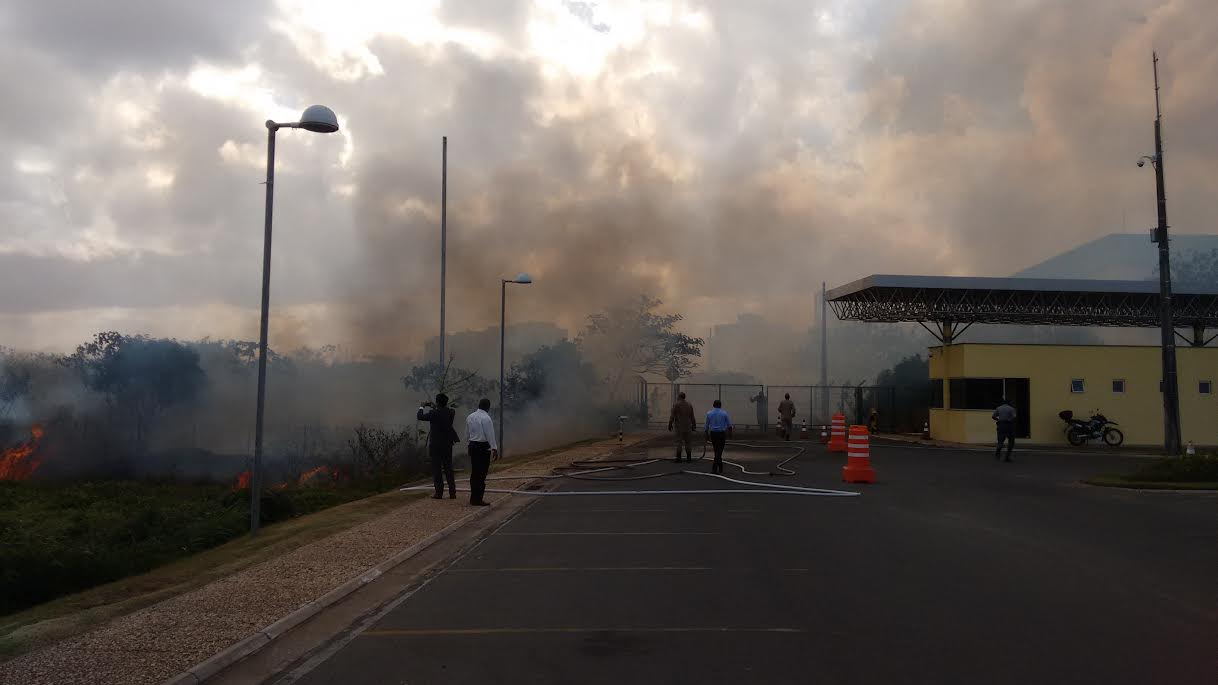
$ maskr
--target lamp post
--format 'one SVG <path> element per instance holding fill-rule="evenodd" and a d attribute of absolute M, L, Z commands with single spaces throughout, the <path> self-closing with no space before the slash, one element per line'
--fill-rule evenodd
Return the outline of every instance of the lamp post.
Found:
<path fill-rule="evenodd" d="M 1160 311 L 1164 420 L 1164 450 L 1170 457 L 1180 453 L 1181 438 L 1175 333 L 1173 318 L 1169 243 L 1166 205 L 1163 154 L 1161 131 L 1161 111 L 1159 106 L 1157 68 L 1157 54 L 1152 53 L 1154 76 L 1156 115 L 1154 126 L 1155 152 L 1153 156 L 1144 156 L 1138 160 L 1137 167 L 1143 167 L 1146 160 L 1150 162 L 1155 172 L 1157 204 L 1157 226 L 1154 230 L 1152 240 L 1158 246 L 1160 293 Z"/>
<path fill-rule="evenodd" d="M 510 283 L 517 284 L 531 284 L 533 279 L 527 274 L 522 272 L 512 279 L 501 279 L 501 308 L 499 386 L 499 401 L 498 441 L 499 453 L 501 457 L 505 454 L 504 447 L 504 427 L 505 367 L 505 336 L 506 314 L 506 285 Z"/>
<path fill-rule="evenodd" d="M 278 123 L 271 120 L 265 121 L 268 132 L 264 237 L 258 370 L 254 454 L 250 483 L 250 534 L 256 534 L 260 526 L 260 498 L 265 394 L 271 258 L 275 145 L 277 130 L 281 128 L 297 128 L 318 133 L 335 133 L 339 128 L 336 116 L 332 110 L 322 105 L 313 105 L 306 108 L 298 122 Z"/>

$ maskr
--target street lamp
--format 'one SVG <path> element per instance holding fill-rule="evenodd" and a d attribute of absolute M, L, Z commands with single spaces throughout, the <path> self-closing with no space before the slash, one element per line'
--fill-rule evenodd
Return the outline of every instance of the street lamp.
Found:
<path fill-rule="evenodd" d="M 500 338 L 499 403 L 498 439 L 499 453 L 501 457 L 505 454 L 503 441 L 504 436 L 505 356 L 506 295 L 506 285 L 510 283 L 515 284 L 529 284 L 533 281 L 528 274 L 522 272 L 512 279 L 501 279 L 501 315 Z"/>
<path fill-rule="evenodd" d="M 1140 157 L 1137 162 L 1137 167 L 1143 167 L 1148 160 L 1154 169 L 1155 173 L 1157 204 L 1157 226 L 1153 232 L 1152 242 L 1157 243 L 1159 260 L 1160 301 L 1160 316 L 1164 419 L 1164 447 L 1167 454 L 1173 456 L 1179 454 L 1181 441 L 1177 368 L 1173 314 L 1168 226 L 1166 206 L 1163 152 L 1161 130 L 1161 111 L 1159 105 L 1157 67 L 1157 54 L 1152 53 L 1155 94 L 1156 116 L 1154 127 L 1155 151 L 1153 155 Z"/>
<path fill-rule="evenodd" d="M 299 121 L 287 123 L 278 123 L 268 119 L 265 125 L 268 130 L 264 238 L 258 371 L 254 455 L 250 484 L 250 534 L 256 534 L 260 525 L 261 470 L 266 374 L 267 344 L 272 232 L 275 140 L 277 130 L 281 128 L 297 128 L 318 133 L 332 133 L 338 131 L 339 127 L 336 116 L 332 110 L 322 105 L 312 105 L 305 109 Z"/>

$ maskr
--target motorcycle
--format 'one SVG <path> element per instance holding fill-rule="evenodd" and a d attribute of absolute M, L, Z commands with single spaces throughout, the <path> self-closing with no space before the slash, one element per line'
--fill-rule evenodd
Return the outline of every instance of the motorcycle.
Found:
<path fill-rule="evenodd" d="M 1082 446 L 1091 440 L 1102 439 L 1106 445 L 1115 447 L 1122 445 L 1124 438 L 1122 431 L 1116 427 L 1117 423 L 1108 419 L 1097 411 L 1087 420 L 1075 419 L 1071 410 L 1065 410 L 1059 413 L 1059 417 L 1066 423 L 1065 431 L 1068 442 L 1074 446 Z"/>

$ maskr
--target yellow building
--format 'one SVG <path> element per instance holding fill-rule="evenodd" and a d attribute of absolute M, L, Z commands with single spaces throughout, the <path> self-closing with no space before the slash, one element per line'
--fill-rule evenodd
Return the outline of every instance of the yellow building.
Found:
<path fill-rule="evenodd" d="M 964 443 L 995 443 L 995 426 L 990 414 L 1005 395 L 1021 416 L 1017 436 L 1032 443 L 1048 444 L 1065 443 L 1065 424 L 1057 414 L 1063 410 L 1072 410 L 1076 418 L 1086 418 L 1097 411 L 1119 424 L 1127 445 L 1163 445 L 1163 405 L 1160 391 L 1161 353 L 1159 346 L 1085 346 L 958 343 L 930 348 L 929 369 L 934 394 L 929 418 L 932 438 Z M 1218 397 L 1214 389 L 1218 376 L 1218 347 L 1178 347 L 1177 352 L 1182 441 L 1203 445 L 1218 445 Z"/>

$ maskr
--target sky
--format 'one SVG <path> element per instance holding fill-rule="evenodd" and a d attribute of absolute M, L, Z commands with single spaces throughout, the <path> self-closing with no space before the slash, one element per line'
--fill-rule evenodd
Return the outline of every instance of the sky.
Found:
<path fill-rule="evenodd" d="M 306 106 L 322 102 L 337 111 L 341 132 L 326 135 L 285 128 L 277 137 L 271 346 L 338 344 L 361 353 L 414 355 L 438 329 L 441 136 L 448 136 L 448 324 L 451 331 L 497 323 L 500 279 L 525 270 L 536 282 L 509 291 L 510 318 L 553 322 L 575 333 L 588 313 L 643 292 L 661 298 L 696 335 L 747 311 L 801 329 L 812 322 L 814 292 L 874 273 L 1007 275 L 1109 232 L 1143 233 L 1154 221 L 1154 173 L 1133 163 L 1153 150 L 1151 50 L 1159 51 L 1171 225 L 1184 233 L 1213 233 L 1218 181 L 1218 16 L 1208 0 L 1013 0 L 1001 3 L 948 0 L 646 1 L 496 0 L 386 2 L 299 0 L 110 0 L 104 3 L 10 0 L 0 7 L 0 93 L 0 346 L 66 351 L 101 329 L 172 337 L 257 338 L 267 121 L 294 122 Z"/>

